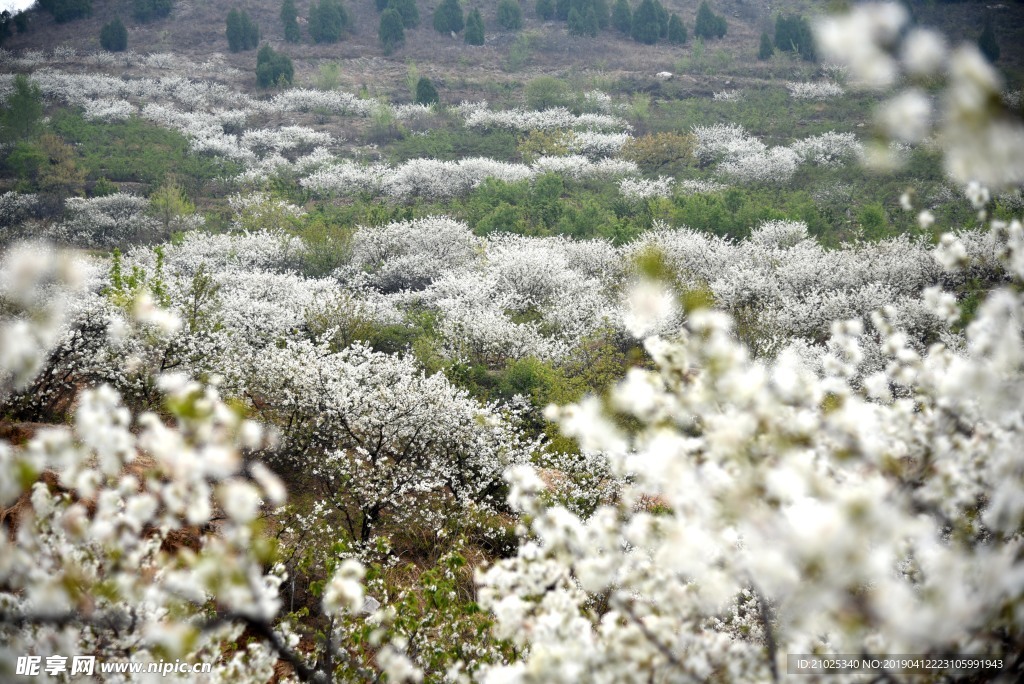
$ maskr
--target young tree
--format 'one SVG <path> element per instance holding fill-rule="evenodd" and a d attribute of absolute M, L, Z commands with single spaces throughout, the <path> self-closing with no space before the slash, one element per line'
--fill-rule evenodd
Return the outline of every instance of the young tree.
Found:
<path fill-rule="evenodd" d="M 425 77 L 420 77 L 416 85 L 415 101 L 419 104 L 431 104 L 439 102 L 439 95 L 435 87 L 429 79 Z"/>
<path fill-rule="evenodd" d="M 555 16 L 555 5 L 554 0 L 537 0 L 535 7 L 536 15 L 541 19 L 545 21 L 552 20 Z"/>
<path fill-rule="evenodd" d="M 518 0 L 501 0 L 498 5 L 497 10 L 497 20 L 500 27 L 506 30 L 518 30 L 522 28 L 523 23 L 522 10 Z"/>
<path fill-rule="evenodd" d="M 806 60 L 811 61 L 816 60 L 814 41 L 809 22 L 802 15 L 779 15 L 776 20 L 775 37 L 775 48 L 781 51 L 786 51 L 796 53 Z"/>
<path fill-rule="evenodd" d="M 150 214 L 158 220 L 163 229 L 163 236 L 169 236 L 172 230 L 179 226 L 182 219 L 195 213 L 195 208 L 175 179 L 170 178 L 150 196 Z"/>
<path fill-rule="evenodd" d="M 654 3 L 659 25 L 659 38 L 663 39 L 668 37 L 669 19 L 669 14 L 663 4 L 658 0 L 654 0 Z"/>
<path fill-rule="evenodd" d="M 528 82 L 524 89 L 525 105 L 530 109 L 538 111 L 556 107 L 567 106 L 569 95 L 565 82 L 552 76 L 540 76 Z"/>
<path fill-rule="evenodd" d="M 40 87 L 23 74 L 17 74 L 13 81 L 13 92 L 9 94 L 0 112 L 0 139 L 6 142 L 14 143 L 35 138 L 41 129 L 40 123 L 43 115 L 44 109 Z"/>
<path fill-rule="evenodd" d="M 978 40 L 978 46 L 983 55 L 992 63 L 994 63 L 999 60 L 1001 51 L 996 38 L 991 18 L 987 16 L 983 30 Z"/>
<path fill-rule="evenodd" d="M 596 37 L 599 31 L 600 25 L 596 12 L 593 6 L 587 8 L 583 18 L 583 27 L 585 36 Z"/>
<path fill-rule="evenodd" d="M 610 12 L 608 2 L 608 0 L 592 0 L 591 5 L 594 11 L 599 30 L 603 30 L 608 28 L 610 24 Z"/>
<path fill-rule="evenodd" d="M 284 38 L 286 42 L 293 43 L 297 43 L 301 40 L 300 28 L 298 22 L 298 12 L 295 4 L 295 0 L 283 0 L 280 12 L 280 17 L 284 31 Z"/>
<path fill-rule="evenodd" d="M 624 35 L 630 35 L 632 26 L 632 14 L 627 0 L 616 0 L 612 11 L 611 24 L 618 32 Z"/>
<path fill-rule="evenodd" d="M 661 33 L 657 10 L 654 0 L 643 0 L 632 15 L 632 40 L 653 46 L 658 40 Z"/>
<path fill-rule="evenodd" d="M 38 140 L 45 162 L 40 170 L 38 181 L 40 191 L 47 194 L 56 203 L 70 196 L 82 195 L 84 189 L 85 173 L 77 166 L 74 148 L 52 133 L 44 133 Z"/>
<path fill-rule="evenodd" d="M 315 0 L 311 5 L 308 27 L 311 38 L 317 43 L 334 43 L 340 40 L 343 32 L 349 25 L 349 18 L 340 0 Z"/>
<path fill-rule="evenodd" d="M 573 7 L 570 11 L 568 17 L 568 31 L 570 35 L 577 36 L 583 36 L 587 34 L 583 17 L 577 8 Z"/>
<path fill-rule="evenodd" d="M 669 42 L 677 45 L 681 45 L 685 44 L 688 38 L 687 29 L 678 15 L 672 12 L 669 22 L 667 38 Z"/>
<path fill-rule="evenodd" d="M 697 13 L 694 31 L 695 35 L 702 38 L 721 38 L 726 34 L 727 28 L 725 18 L 712 12 L 706 0 L 703 0 L 699 8 Z"/>
<path fill-rule="evenodd" d="M 232 9 L 228 14 L 226 20 L 226 34 L 230 52 L 237 52 L 254 49 L 259 45 L 259 31 L 258 27 L 245 10 Z"/>
<path fill-rule="evenodd" d="M 112 52 L 118 52 L 123 51 L 127 48 L 128 36 L 126 28 L 119 17 L 114 17 L 116 18 L 102 27 L 100 35 L 100 42 L 102 47 L 106 50 Z"/>
<path fill-rule="evenodd" d="M 484 26 L 481 13 L 478 8 L 474 8 L 469 14 L 466 20 L 466 25 L 465 42 L 470 45 L 483 45 L 485 41 L 485 37 Z"/>
<path fill-rule="evenodd" d="M 459 3 L 459 0 L 442 0 L 441 4 L 436 9 L 433 16 L 433 26 L 435 30 L 441 33 L 459 33 L 464 29 L 465 25 L 462 7 Z"/>
<path fill-rule="evenodd" d="M 13 19 L 9 10 L 3 10 L 0 14 L 0 47 L 13 34 Z"/>
<path fill-rule="evenodd" d="M 773 43 L 767 31 L 763 31 L 761 37 L 758 55 L 758 60 L 766 60 L 771 58 L 774 53 Z"/>
<path fill-rule="evenodd" d="M 396 10 L 402 18 L 403 27 L 409 29 L 419 27 L 420 19 L 415 0 L 388 0 L 388 6 Z"/>
<path fill-rule="evenodd" d="M 402 18 L 397 10 L 390 6 L 381 15 L 378 34 L 379 39 L 385 54 L 389 55 L 398 47 L 404 44 L 405 39 Z"/>
<path fill-rule="evenodd" d="M 258 52 L 256 70 L 257 80 L 260 87 L 266 88 L 281 85 L 290 84 L 294 76 L 294 68 L 290 58 L 283 54 L 275 51 L 268 45 L 264 45 Z"/>

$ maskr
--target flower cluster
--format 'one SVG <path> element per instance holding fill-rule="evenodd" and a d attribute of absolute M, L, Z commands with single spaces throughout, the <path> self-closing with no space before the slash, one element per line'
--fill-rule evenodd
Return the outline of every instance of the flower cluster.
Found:
<path fill-rule="evenodd" d="M 576 115 L 564 107 L 557 107 L 538 111 L 518 109 L 506 110 L 490 110 L 484 102 L 482 105 L 463 106 L 460 111 L 464 113 L 466 127 L 484 130 L 493 129 L 502 129 L 514 131 L 523 131 L 565 129 L 579 129 L 600 132 L 620 132 L 632 130 L 630 125 L 620 118 L 609 114 L 587 113 Z"/>
<path fill-rule="evenodd" d="M 845 92 L 838 84 L 828 81 L 823 81 L 819 82 L 787 82 L 786 86 L 791 96 L 796 99 L 823 100 L 842 96 Z"/>
<path fill-rule="evenodd" d="M 502 162 L 486 158 L 468 158 L 455 161 L 444 161 L 428 159 L 413 159 L 395 167 L 383 164 L 362 165 L 346 160 L 322 167 L 299 181 L 302 186 L 318 193 L 332 195 L 347 195 L 361 193 L 386 196 L 399 200 L 406 200 L 417 197 L 440 199 L 465 194 L 489 177 L 511 182 L 529 179 L 542 174 L 553 173 L 576 179 L 591 178 L 611 178 L 638 174 L 635 163 L 613 158 L 605 158 L 594 161 L 579 155 L 558 157 L 541 157 L 530 165 Z"/>

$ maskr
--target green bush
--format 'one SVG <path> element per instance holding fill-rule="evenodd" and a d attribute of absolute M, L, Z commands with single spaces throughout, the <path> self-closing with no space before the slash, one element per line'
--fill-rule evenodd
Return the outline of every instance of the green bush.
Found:
<path fill-rule="evenodd" d="M 226 35 L 230 52 L 237 52 L 255 49 L 259 43 L 260 33 L 258 27 L 245 10 L 232 9 L 228 14 L 226 20 Z"/>
<path fill-rule="evenodd" d="M 57 23 L 64 23 L 85 17 L 90 16 L 92 12 L 91 0 L 40 0 L 39 3 L 40 8 L 50 13 L 54 18 Z"/>
<path fill-rule="evenodd" d="M 403 23 L 402 18 L 398 11 L 389 5 L 389 8 L 382 13 L 379 26 L 378 36 L 385 54 L 389 55 L 398 47 L 402 46 L 405 40 Z"/>
<path fill-rule="evenodd" d="M 555 16 L 555 5 L 554 0 L 537 0 L 535 7 L 535 11 L 538 17 L 539 18 L 545 21 L 552 20 Z"/>
<path fill-rule="evenodd" d="M 627 0 L 616 0 L 615 4 L 612 11 L 611 22 L 612 26 L 620 33 L 624 35 L 630 35 L 632 27 L 632 14 Z"/>
<path fill-rule="evenodd" d="M 724 17 L 713 13 L 708 5 L 707 0 L 703 0 L 698 10 L 694 31 L 695 35 L 702 38 L 720 38 L 725 36 L 727 31 L 726 21 Z"/>
<path fill-rule="evenodd" d="M 294 70 L 292 62 L 286 55 L 276 52 L 268 45 L 264 45 L 257 54 L 256 74 L 259 86 L 265 88 L 291 84 L 294 76 Z"/>
<path fill-rule="evenodd" d="M 465 27 L 462 8 L 458 0 L 443 0 L 434 12 L 433 19 L 433 26 L 435 30 L 441 33 L 460 33 Z"/>
<path fill-rule="evenodd" d="M 667 37 L 669 42 L 678 45 L 682 45 L 686 43 L 688 37 L 686 28 L 677 14 L 673 13 L 670 18 L 668 28 L 668 33 Z"/>
<path fill-rule="evenodd" d="M 41 121 L 44 111 L 42 96 L 40 87 L 23 74 L 19 74 L 14 77 L 13 84 L 13 92 L 8 95 L 0 112 L 0 140 L 7 142 L 16 142 L 33 138 L 38 135 L 41 129 Z"/>
<path fill-rule="evenodd" d="M 518 30 L 522 28 L 523 22 L 522 10 L 518 0 L 501 0 L 498 5 L 497 10 L 497 21 L 500 27 L 506 30 Z"/>
<path fill-rule="evenodd" d="M 173 8 L 173 0 L 133 0 L 133 17 L 140 22 L 146 23 L 169 16 Z"/>
<path fill-rule="evenodd" d="M 798 54 L 807 61 L 812 61 L 816 60 L 816 55 L 813 35 L 808 21 L 802 15 L 779 15 L 776 20 L 775 35 L 775 48 L 781 51 L 786 51 Z"/>
<path fill-rule="evenodd" d="M 349 27 L 349 18 L 340 0 L 314 0 L 311 5 L 308 26 L 309 35 L 315 43 L 337 43 L 341 38 L 343 31 Z"/>
<path fill-rule="evenodd" d="M 763 61 L 771 58 L 774 53 L 774 47 L 771 39 L 767 31 L 763 31 L 761 36 L 758 54 L 758 59 Z"/>
<path fill-rule="evenodd" d="M 418 81 L 416 87 L 416 102 L 419 104 L 431 104 L 439 102 L 439 96 L 437 90 L 429 79 L 425 77 L 421 77 Z"/>
<path fill-rule="evenodd" d="M 465 43 L 471 45 L 479 46 L 485 44 L 485 37 L 483 20 L 479 9 L 474 8 L 469 14 L 466 20 Z"/>
<path fill-rule="evenodd" d="M 127 30 L 120 18 L 116 18 L 102 27 L 100 35 L 100 44 L 106 50 L 112 52 L 118 52 L 123 51 L 127 48 L 128 38 Z"/>
<path fill-rule="evenodd" d="M 570 101 L 570 94 L 566 85 L 563 81 L 551 76 L 540 76 L 529 81 L 524 90 L 526 106 L 531 109 L 538 110 L 561 106 L 567 106 Z"/>
<path fill-rule="evenodd" d="M 298 21 L 298 13 L 294 0 L 283 0 L 280 12 L 280 19 L 283 26 L 285 42 L 296 43 L 300 42 L 301 36 Z"/>
<path fill-rule="evenodd" d="M 414 0 L 388 0 L 387 7 L 394 9 L 398 12 L 402 19 L 403 27 L 409 29 L 418 27 L 420 22 L 419 12 Z"/>
<path fill-rule="evenodd" d="M 632 15 L 632 23 L 631 34 L 634 41 L 652 45 L 657 42 L 661 34 L 660 26 L 657 9 L 653 0 L 643 0 Z"/>

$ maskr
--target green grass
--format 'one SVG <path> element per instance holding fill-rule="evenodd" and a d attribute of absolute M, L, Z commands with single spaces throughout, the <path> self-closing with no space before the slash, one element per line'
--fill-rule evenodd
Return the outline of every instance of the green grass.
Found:
<path fill-rule="evenodd" d="M 169 174 L 174 174 L 191 194 L 197 192 L 206 182 L 215 178 L 237 174 L 241 170 L 236 163 L 195 154 L 190 151 L 188 140 L 178 132 L 165 129 L 135 117 L 122 122 L 107 123 L 87 120 L 74 110 L 63 110 L 52 117 L 51 126 L 66 142 L 74 144 L 78 157 L 77 163 L 85 172 L 88 180 L 93 181 L 103 178 L 117 182 L 137 182 L 155 187 L 163 183 Z"/>

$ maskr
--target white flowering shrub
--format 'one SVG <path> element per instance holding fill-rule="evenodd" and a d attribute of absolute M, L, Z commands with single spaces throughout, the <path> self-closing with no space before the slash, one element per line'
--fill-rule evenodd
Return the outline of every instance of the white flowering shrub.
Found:
<path fill-rule="evenodd" d="M 852 133 L 838 133 L 830 130 L 829 132 L 795 141 L 789 146 L 796 154 L 801 162 L 830 167 L 840 166 L 850 161 L 859 159 L 863 152 L 863 146 Z"/>
<path fill-rule="evenodd" d="M 14 191 L 10 191 L 0 194 L 0 230 L 4 230 L 4 234 L 0 236 L 0 244 L 8 243 L 10 239 L 8 235 L 15 232 L 21 223 L 33 216 L 38 206 L 38 196 L 32 193 L 21 193 Z"/>
<path fill-rule="evenodd" d="M 445 272 L 459 269 L 476 256 L 479 240 L 475 238 L 467 225 L 445 217 L 432 217 L 413 221 L 394 223 L 379 227 L 361 227 L 353 234 L 351 265 L 353 275 L 366 274 L 361 280 L 372 287 L 384 292 L 423 289 Z"/>
<path fill-rule="evenodd" d="M 146 198 L 120 192 L 109 195 L 92 198 L 70 198 L 65 201 L 65 219 L 55 229 L 57 235 L 69 241 L 86 246 L 108 248 L 149 241 L 162 236 L 162 226 L 149 212 L 150 201 Z"/>
<path fill-rule="evenodd" d="M 624 178 L 619 183 L 619 192 L 628 199 L 645 199 L 653 197 L 670 197 L 673 191 L 674 179 L 670 177 L 660 176 L 656 179 L 632 178 Z"/>
<path fill-rule="evenodd" d="M 283 348 L 269 347 L 262 352 L 247 391 L 261 417 L 284 426 L 280 458 L 307 473 L 317 483 L 317 491 L 339 511 L 338 522 L 356 542 L 369 542 L 382 524 L 439 526 L 451 506 L 485 508 L 504 503 L 495 497 L 504 469 L 527 459 L 534 445 L 519 435 L 514 417 L 496 406 L 482 406 L 449 383 L 441 373 L 426 377 L 409 357 L 388 356 L 357 344 L 335 354 L 310 343 L 294 342 Z"/>
<path fill-rule="evenodd" d="M 796 99 L 821 100 L 830 99 L 844 95 L 844 90 L 838 84 L 828 81 L 822 81 L 820 82 L 787 82 L 786 87 L 792 97 Z"/>
<path fill-rule="evenodd" d="M 398 166 L 382 164 L 360 164 L 347 160 L 321 167 L 299 181 L 301 186 L 320 194 L 345 196 L 361 193 L 387 196 L 396 200 L 407 201 L 417 198 L 443 199 L 466 194 L 489 177 L 511 183 L 550 173 L 577 180 L 593 178 L 606 179 L 639 174 L 636 163 L 616 158 L 600 158 L 593 161 L 582 155 L 562 156 L 540 157 L 530 165 L 503 162 L 487 158 L 466 158 L 455 161 L 443 161 L 424 158 L 412 159 Z"/>
<path fill-rule="evenodd" d="M 466 128 L 485 130 L 500 129 L 515 131 L 549 130 L 556 129 L 579 129 L 597 132 L 628 132 L 632 127 L 623 120 L 613 115 L 601 113 L 586 113 L 575 115 L 564 107 L 556 107 L 539 111 L 518 109 L 506 110 L 490 110 L 485 103 L 464 103 L 457 109 L 465 118 Z"/>

